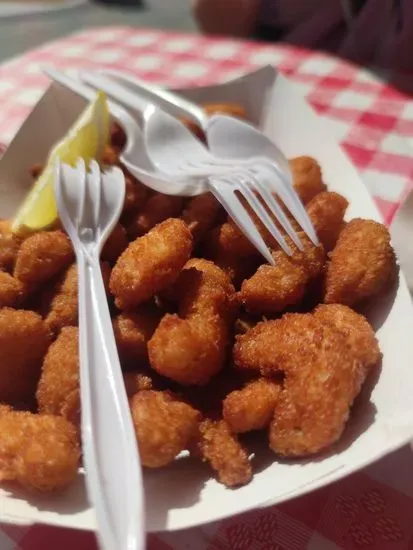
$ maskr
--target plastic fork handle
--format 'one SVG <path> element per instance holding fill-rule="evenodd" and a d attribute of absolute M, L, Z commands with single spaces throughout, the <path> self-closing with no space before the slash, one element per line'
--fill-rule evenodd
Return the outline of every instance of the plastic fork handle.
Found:
<path fill-rule="evenodd" d="M 203 108 L 176 93 L 158 86 L 150 85 L 144 81 L 126 72 L 114 69 L 105 69 L 97 70 L 98 73 L 106 75 L 118 81 L 122 81 L 132 86 L 144 97 L 148 98 L 166 110 L 168 106 L 172 106 L 179 114 L 195 120 L 205 132 L 208 126 L 209 117 Z"/>
<path fill-rule="evenodd" d="M 121 371 L 108 305 L 97 254 L 89 260 L 81 253 L 77 256 L 79 293 L 79 346 L 82 418 L 82 439 L 88 494 L 96 512 L 98 537 L 104 550 L 145 550 L 145 543 L 142 475 L 135 434 Z"/>

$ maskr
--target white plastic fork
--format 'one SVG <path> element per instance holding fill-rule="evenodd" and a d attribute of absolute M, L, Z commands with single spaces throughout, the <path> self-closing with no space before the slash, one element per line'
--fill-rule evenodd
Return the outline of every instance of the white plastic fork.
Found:
<path fill-rule="evenodd" d="M 112 168 L 102 174 L 96 161 L 92 161 L 88 173 L 83 160 L 79 160 L 76 168 L 57 162 L 55 182 L 56 200 L 61 221 L 73 244 L 77 261 L 79 296 L 79 344 L 82 442 L 88 494 L 96 513 L 98 538 L 104 550 L 145 550 L 143 490 L 141 468 L 135 433 L 126 394 L 99 262 L 100 253 L 105 242 L 119 217 L 123 206 L 125 191 L 125 180 L 120 168 Z"/>

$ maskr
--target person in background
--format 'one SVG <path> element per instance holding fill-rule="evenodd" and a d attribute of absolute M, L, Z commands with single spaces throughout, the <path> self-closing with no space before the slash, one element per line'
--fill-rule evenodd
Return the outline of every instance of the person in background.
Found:
<path fill-rule="evenodd" d="M 407 70 L 413 70 L 413 57 L 410 53 L 413 43 L 413 0 L 192 0 L 194 16 L 201 30 L 206 33 L 290 43 L 305 47 L 334 52 L 359 63 L 366 63 Z"/>

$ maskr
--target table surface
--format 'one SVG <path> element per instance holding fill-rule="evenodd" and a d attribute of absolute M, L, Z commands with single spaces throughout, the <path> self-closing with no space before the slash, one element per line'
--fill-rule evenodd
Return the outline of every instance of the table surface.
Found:
<path fill-rule="evenodd" d="M 224 40 L 212 40 L 204 37 L 118 27 L 86 31 L 31 52 L 0 67 L 0 141 L 8 143 L 48 83 L 39 69 L 42 63 L 51 62 L 62 68 L 81 67 L 93 61 L 107 66 L 128 69 L 153 82 L 178 86 L 185 86 L 225 80 L 267 63 L 273 63 L 284 73 L 290 76 L 318 113 L 330 121 L 338 139 L 358 170 L 376 201 L 385 219 L 388 223 L 413 182 L 413 150 L 409 144 L 413 139 L 413 105 L 409 95 L 400 89 L 412 89 L 412 77 L 408 75 L 392 75 L 399 89 L 368 71 L 322 54 L 295 48 Z M 148 537 L 148 550 L 401 550 L 413 550 L 413 456 L 409 448 L 404 448 L 340 482 L 279 506 L 188 531 Z M 30 528 L 2 525 L 0 529 L 0 550 L 35 550 L 50 548 L 92 550 L 96 548 L 92 534 L 40 526 Z"/>
<path fill-rule="evenodd" d="M 101 4 L 94 2 L 77 8 L 24 17 L 0 19 L 0 62 L 23 52 L 60 37 L 86 28 L 119 25 L 125 25 L 141 27 L 152 27 L 173 30 L 190 31 L 195 29 L 195 24 L 191 16 L 189 8 L 190 0 L 144 0 L 145 5 L 141 8 L 126 8 L 116 5 Z"/>

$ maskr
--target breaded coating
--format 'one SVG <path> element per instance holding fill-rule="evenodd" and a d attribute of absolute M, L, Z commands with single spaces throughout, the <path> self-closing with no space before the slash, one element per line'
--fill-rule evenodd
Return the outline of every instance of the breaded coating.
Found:
<path fill-rule="evenodd" d="M 252 381 L 245 385 L 242 389 L 233 391 L 227 395 L 223 402 L 223 418 L 228 424 L 232 432 L 237 433 L 242 433 L 250 431 L 263 429 L 269 425 L 273 415 L 275 407 L 281 391 L 281 384 L 277 381 L 265 378 L 262 378 Z"/>
<path fill-rule="evenodd" d="M 132 397 L 133 396 L 140 391 L 151 390 L 153 389 L 153 381 L 149 375 L 138 372 L 124 372 L 123 377 L 125 386 L 125 390 L 128 397 Z"/>
<path fill-rule="evenodd" d="M 114 264 L 118 258 L 126 249 L 129 243 L 125 230 L 122 225 L 119 223 L 115 225 L 115 226 L 112 232 L 109 236 L 102 250 L 101 256 L 102 260 L 109 262 L 110 264 Z"/>
<path fill-rule="evenodd" d="M 148 199 L 150 194 L 149 189 L 131 175 L 125 171 L 125 196 L 123 212 L 126 213 L 133 213 L 143 208 L 146 203 Z"/>
<path fill-rule="evenodd" d="M 283 311 L 288 306 L 293 305 L 298 303 L 302 300 L 307 286 L 308 278 L 306 271 L 302 266 L 294 264 L 284 253 L 280 253 L 277 257 L 277 262 L 275 266 L 271 266 L 267 264 L 260 266 L 254 275 L 250 278 L 243 281 L 239 295 L 241 302 L 248 311 L 252 313 L 275 313 Z"/>
<path fill-rule="evenodd" d="M 205 248 L 206 256 L 214 261 L 219 258 L 227 256 L 231 256 L 241 258 L 255 257 L 259 254 L 254 246 L 241 231 L 235 223 L 230 218 L 227 222 L 215 228 L 206 235 L 205 242 Z"/>
<path fill-rule="evenodd" d="M 113 319 L 113 328 L 120 360 L 123 366 L 138 366 L 143 363 L 147 364 L 148 356 L 147 345 L 161 319 L 161 315 L 154 307 L 148 306 L 141 306 L 132 312 L 123 312 Z"/>
<path fill-rule="evenodd" d="M 47 492 L 63 489 L 75 479 L 79 463 L 80 453 L 77 431 L 73 425 L 64 419 L 57 416 L 34 414 L 28 412 L 8 411 L 0 415 L 0 480 L 16 481 L 27 488 L 38 491 Z"/>
<path fill-rule="evenodd" d="M 77 326 L 78 322 L 78 286 L 77 269 L 76 264 L 72 264 L 52 290 L 51 294 L 47 290 L 43 298 L 43 309 L 45 313 L 45 321 L 48 328 L 53 335 L 57 335 L 64 326 Z M 108 263 L 102 261 L 101 266 L 102 274 L 105 286 L 108 292 L 110 272 L 110 267 Z"/>
<path fill-rule="evenodd" d="M 334 248 L 340 233 L 344 226 L 344 216 L 349 202 L 341 195 L 337 193 L 325 191 L 318 194 L 308 203 L 306 209 L 312 222 L 318 237 L 326 252 L 330 251 Z"/>
<path fill-rule="evenodd" d="M 43 363 L 41 375 L 37 389 L 36 396 L 40 413 L 50 414 L 62 416 L 77 426 L 79 425 L 80 415 L 79 372 L 78 327 L 64 327 L 56 340 L 50 347 Z"/>
<path fill-rule="evenodd" d="M 188 202 L 182 214 L 182 218 L 188 225 L 193 237 L 194 242 L 198 242 L 215 223 L 221 210 L 221 207 L 219 203 L 211 193 L 206 193 L 194 197 Z"/>
<path fill-rule="evenodd" d="M 291 159 L 289 162 L 293 177 L 293 184 L 295 189 L 303 203 L 305 204 L 318 194 L 326 190 L 326 185 L 323 183 L 321 169 L 316 160 L 307 156 L 302 156 Z"/>
<path fill-rule="evenodd" d="M 353 306 L 376 295 L 386 287 L 394 278 L 397 272 L 396 257 L 390 242 L 390 234 L 384 225 L 373 220 L 353 219 L 346 226 L 340 234 L 337 244 L 331 255 L 331 261 L 327 269 L 324 303 L 341 303 L 349 306 Z"/>
<path fill-rule="evenodd" d="M 323 305 L 317 307 L 314 312 L 315 317 L 322 322 L 332 326 L 344 335 L 347 343 L 353 354 L 361 364 L 367 377 L 370 370 L 378 364 L 382 355 L 379 348 L 377 339 L 371 326 L 365 317 L 344 305 L 339 304 Z"/>
<path fill-rule="evenodd" d="M 192 250 L 192 236 L 186 224 L 181 220 L 171 218 L 155 227 L 145 235 L 132 242 L 118 260 L 112 271 L 110 281 L 110 289 L 115 298 L 116 305 L 121 309 L 130 309 L 148 300 L 154 295 L 175 281 L 190 255 Z"/>
<path fill-rule="evenodd" d="M 0 307 L 15 307 L 21 304 L 22 301 L 25 297 L 27 292 L 27 288 L 25 284 L 20 280 L 15 278 L 8 273 L 0 271 Z"/>
<path fill-rule="evenodd" d="M 143 207 L 137 214 L 135 218 L 130 221 L 127 229 L 129 237 L 135 239 L 143 235 L 160 223 L 170 218 L 174 218 L 179 216 L 183 207 L 183 198 L 179 196 L 167 195 L 157 193 L 148 199 L 146 203 Z"/>
<path fill-rule="evenodd" d="M 18 250 L 20 246 L 21 242 L 21 238 L 11 232 L 10 223 L 8 220 L 0 220 L 0 270 L 4 270 L 10 272 L 13 270 Z"/>
<path fill-rule="evenodd" d="M 26 310 L 16 310 L 9 308 L 1 308 L 0 313 L 0 402 L 15 404 L 30 402 L 33 397 L 40 374 L 41 366 L 49 344 L 49 335 L 45 324 L 39 315 L 34 312 Z"/>
<path fill-rule="evenodd" d="M 364 381 L 367 373 L 366 366 L 349 344 L 342 330 L 338 330 L 312 314 L 286 314 L 279 320 L 260 323 L 244 335 L 238 336 L 234 351 L 234 361 L 239 368 L 258 370 L 265 376 L 279 372 L 284 375 L 283 389 L 276 404 L 273 418 L 270 428 L 270 445 L 274 452 L 283 456 L 303 456 L 317 453 L 335 442 L 341 435 L 350 412 L 350 408 Z"/>
<path fill-rule="evenodd" d="M 102 157 L 101 160 L 102 164 L 110 166 L 119 164 L 119 152 L 117 148 L 112 145 L 106 145 L 103 151 Z"/>
<path fill-rule="evenodd" d="M 14 272 L 14 276 L 24 282 L 38 284 L 46 282 L 70 265 L 74 258 L 74 253 L 70 242 L 67 236 L 61 231 L 42 231 L 29 236 L 22 244 L 17 254 Z"/>
<path fill-rule="evenodd" d="M 225 420 L 215 421 L 207 419 L 200 423 L 200 431 L 198 447 L 201 456 L 204 461 L 209 463 L 216 473 L 220 482 L 228 487 L 233 487 L 246 484 L 252 479 L 252 469 L 246 449 L 240 443 L 236 435 L 232 433 L 228 425 Z"/>
<path fill-rule="evenodd" d="M 177 283 L 180 300 L 179 316 L 166 313 L 148 344 L 150 366 L 160 374 L 184 385 L 203 385 L 224 367 L 230 335 L 230 329 L 235 313 L 235 291 L 227 275 L 210 261 L 199 259 L 191 259 L 186 265 Z"/>
<path fill-rule="evenodd" d="M 286 307 L 297 304 L 303 299 L 309 282 L 323 272 L 325 263 L 325 253 L 322 246 L 315 247 L 303 232 L 297 232 L 305 251 L 299 251 L 287 236 L 286 240 L 292 248 L 294 254 L 290 257 L 278 249 L 272 253 L 275 260 L 275 266 L 265 265 L 260 266 L 255 274 L 250 278 L 243 281 L 239 295 L 240 301 L 250 313 L 277 313 L 283 311 Z"/>
<path fill-rule="evenodd" d="M 130 406 L 138 443 L 141 460 L 143 465 L 150 468 L 159 468 L 172 462 L 180 452 L 188 448 L 196 436 L 200 417 L 199 413 L 189 405 L 180 401 L 168 393 L 148 390 L 139 392 L 131 399 Z"/>

